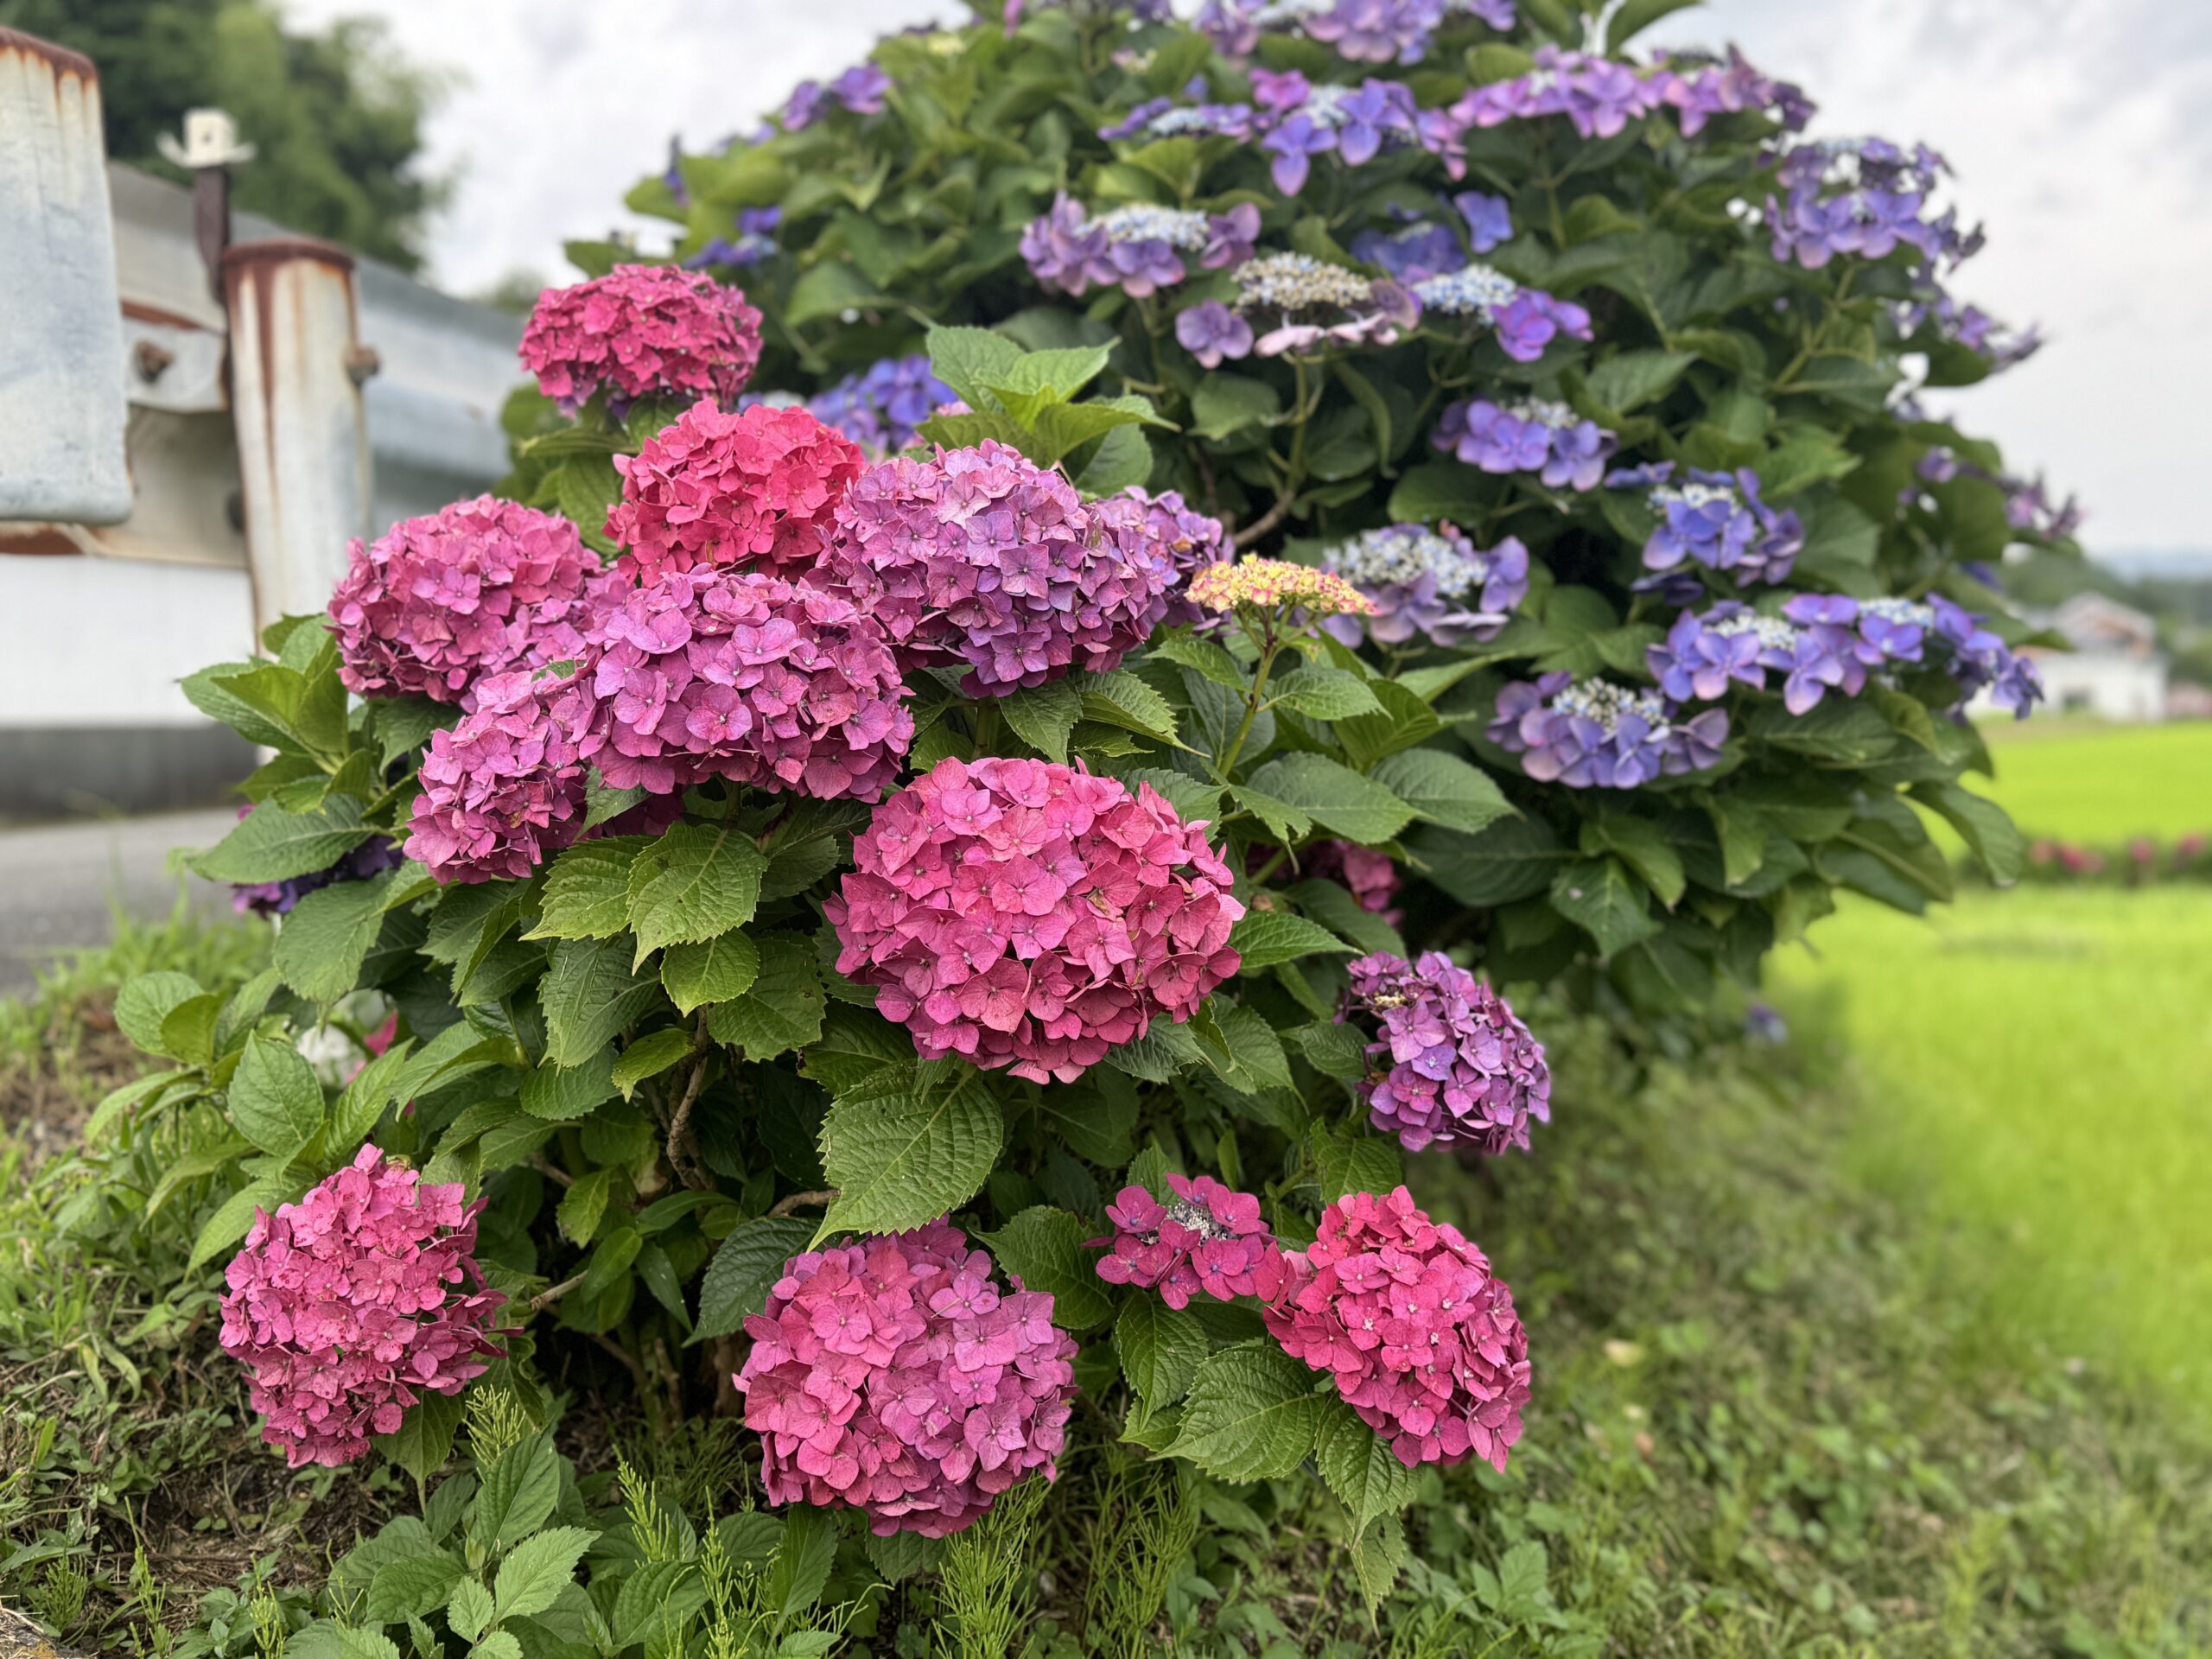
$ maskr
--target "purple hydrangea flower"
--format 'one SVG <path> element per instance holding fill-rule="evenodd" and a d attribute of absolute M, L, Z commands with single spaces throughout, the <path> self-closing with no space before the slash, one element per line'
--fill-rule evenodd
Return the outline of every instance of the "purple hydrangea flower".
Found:
<path fill-rule="evenodd" d="M 1684 137 L 1694 138 L 1714 117 L 1748 111 L 1773 111 L 1789 130 L 1801 130 L 1809 119 L 1814 109 L 1799 86 L 1760 74 L 1732 45 L 1726 63 L 1698 61 L 1681 54 L 1667 59 L 1668 77 L 1662 83 L 1664 100 L 1679 111 Z"/>
<path fill-rule="evenodd" d="M 1406 1150 L 1418 1152 L 1433 1144 L 1469 1144 L 1491 1155 L 1529 1147 L 1529 1122 L 1549 1121 L 1550 1076 L 1542 1046 L 1500 995 L 1440 952 L 1429 952 L 1413 963 L 1384 952 L 1351 962 L 1345 1009 L 1373 1019 L 1377 1030 L 1365 1050 L 1370 1068 L 1359 1086 L 1376 1129 L 1396 1135 Z"/>
<path fill-rule="evenodd" d="M 1511 238 L 1513 232 L 1509 207 L 1504 198 L 1478 192 L 1464 192 L 1452 197 L 1466 226 L 1470 245 L 1475 254 L 1485 253 Z"/>
<path fill-rule="evenodd" d="M 1677 617 L 1662 644 L 1649 647 L 1646 661 L 1665 696 L 1678 702 L 1717 700 L 1732 682 L 1764 690 L 1768 669 L 1787 671 L 1795 662 L 1798 630 L 1783 619 L 1764 615 L 1742 604 L 1726 601 L 1699 616 L 1687 612 Z"/>
<path fill-rule="evenodd" d="M 1535 681 L 1510 683 L 1499 690 L 1495 717 L 1486 730 L 1491 742 L 1522 757 L 1522 768 L 1531 779 L 1576 787 L 1636 788 L 1664 776 L 1708 769 L 1718 762 L 1730 725 L 1725 710 L 1711 709 L 1678 724 L 1675 705 L 1660 692 L 1632 690 L 1600 678 L 1576 681 L 1567 672 L 1554 672 Z"/>
<path fill-rule="evenodd" d="M 1179 314 L 1175 327 L 1176 339 L 1207 369 L 1216 368 L 1225 359 L 1240 359 L 1250 354 L 1255 340 L 1250 323 L 1218 300 L 1207 300 Z"/>
<path fill-rule="evenodd" d="M 1502 349 L 1517 362 L 1535 362 L 1553 339 L 1560 335 L 1587 341 L 1592 338 L 1590 315 L 1584 308 L 1536 289 L 1523 288 L 1489 265 L 1472 262 L 1460 269 L 1413 283 L 1410 291 L 1424 312 L 1450 316 L 1475 315 L 1492 329 Z"/>
<path fill-rule="evenodd" d="M 879 360 L 864 371 L 851 374 L 807 400 L 805 408 L 824 424 L 838 429 L 862 447 L 879 454 L 895 453 L 914 444 L 918 426 L 955 396 L 950 387 L 935 377 L 927 354 L 917 353 Z"/>
<path fill-rule="evenodd" d="M 270 918 L 289 914 L 302 897 L 322 887 L 352 880 L 370 879 L 405 861 L 397 842 L 384 836 L 373 836 L 321 870 L 278 881 L 232 885 L 232 909 L 241 914 L 251 912 Z M 256 807 L 250 802 L 240 806 L 238 816 L 243 821 Z"/>
<path fill-rule="evenodd" d="M 1491 128 L 1515 120 L 1565 114 L 1584 139 L 1608 137 L 1665 104 L 1670 76 L 1646 76 L 1626 65 L 1546 44 L 1535 50 L 1535 67 L 1522 76 L 1475 87 L 1451 107 L 1452 118 L 1462 128 Z"/>
<path fill-rule="evenodd" d="M 1477 18 L 1500 32 L 1510 31 L 1516 20 L 1513 0 L 1206 0 L 1197 23 L 1225 54 L 1245 57 L 1256 49 L 1262 32 L 1294 31 L 1333 48 L 1347 61 L 1414 65 L 1428 54 L 1435 30 L 1463 17 Z"/>
<path fill-rule="evenodd" d="M 1605 463 L 1618 444 L 1616 437 L 1558 402 L 1527 398 L 1506 406 L 1477 398 L 1447 405 L 1433 437 L 1434 446 L 1490 474 L 1536 472 L 1545 486 L 1582 492 L 1596 487 L 1605 476 Z"/>
<path fill-rule="evenodd" d="M 734 223 L 734 238 L 716 237 L 682 262 L 685 269 L 696 270 L 716 264 L 743 268 L 772 257 L 779 250 L 773 233 L 781 224 L 782 207 L 772 207 L 740 210 Z"/>
<path fill-rule="evenodd" d="M 1371 615 L 1333 615 L 1322 624 L 1337 639 L 1356 646 L 1363 636 L 1389 645 L 1405 645 L 1419 635 L 1435 645 L 1447 646 L 1494 638 L 1529 591 L 1529 556 L 1522 542 L 1510 536 L 1490 550 L 1478 550 L 1455 526 L 1399 524 L 1365 531 L 1328 550 L 1321 567 L 1349 581 L 1374 602 Z"/>
<path fill-rule="evenodd" d="M 1606 481 L 1633 485 L 1648 478 L 1659 480 L 1646 498 L 1662 519 L 1645 544 L 1642 560 L 1646 569 L 1662 573 L 1690 561 L 1715 571 L 1733 572 L 1740 587 L 1761 580 L 1776 583 L 1786 577 L 1804 540 L 1802 523 L 1794 512 L 1774 512 L 1760 499 L 1756 475 L 1745 468 L 1732 474 L 1691 469 L 1688 482 L 1678 486 L 1664 480 L 1672 475 L 1653 469 L 1616 472 Z"/>
<path fill-rule="evenodd" d="M 1092 286 L 1116 286 L 1139 298 L 1183 282 L 1189 273 L 1185 257 L 1194 256 L 1204 269 L 1223 269 L 1249 259 L 1260 228 L 1258 209 L 1248 202 L 1220 216 L 1134 203 L 1093 217 L 1065 194 L 1025 231 L 1020 245 L 1022 256 L 1040 283 L 1079 296 Z"/>

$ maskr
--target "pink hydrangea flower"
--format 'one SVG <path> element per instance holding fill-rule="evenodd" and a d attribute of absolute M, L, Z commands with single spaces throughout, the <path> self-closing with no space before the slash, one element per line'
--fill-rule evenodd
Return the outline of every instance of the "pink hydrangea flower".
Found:
<path fill-rule="evenodd" d="M 1147 637 L 1163 608 L 1163 574 L 1151 554 L 1133 555 L 1118 537 L 1104 535 L 1071 485 L 1058 473 L 1039 468 L 1010 447 L 988 441 L 975 448 L 941 451 L 932 460 L 892 458 L 866 470 L 837 509 L 830 562 L 866 608 L 883 624 L 908 667 L 967 664 L 963 687 L 971 696 L 1001 695 L 1082 670 L 1109 671 Z"/>
<path fill-rule="evenodd" d="M 435 732 L 420 768 L 422 791 L 414 802 L 405 852 L 444 884 L 524 877 L 582 834 L 587 784 L 582 747 L 594 713 L 592 699 L 577 675 L 536 683 L 530 671 L 519 671 L 480 680 L 474 690 L 474 708 L 452 730 Z"/>
<path fill-rule="evenodd" d="M 264 1441 L 285 1450 L 290 1466 L 346 1464 L 365 1453 L 371 1434 L 397 1433 L 407 1410 L 426 1393 L 456 1395 L 503 1351 L 490 1338 L 505 1296 L 489 1289 L 474 1256 L 479 1203 L 465 1206 L 461 1185 L 423 1185 L 416 1173 L 366 1146 L 353 1161 L 272 1215 L 259 1211 L 242 1249 L 227 1268 L 219 1342 L 250 1372 L 250 1404 L 264 1416 Z"/>
<path fill-rule="evenodd" d="M 727 415 L 703 399 L 645 443 L 636 456 L 614 458 L 623 479 L 621 499 L 608 513 L 605 531 L 626 550 L 620 567 L 645 581 L 702 565 L 747 566 L 796 580 L 810 573 L 819 558 L 831 510 L 863 469 L 861 452 L 851 440 L 802 408 L 759 404 Z"/>
<path fill-rule="evenodd" d="M 1227 938 L 1245 908 L 1232 894 L 1230 874 L 1197 823 L 1186 823 L 1147 785 L 1133 794 L 1119 781 L 1058 764 L 1020 759 L 948 759 L 881 806 L 854 843 L 855 867 L 825 908 L 842 944 L 837 970 L 879 988 L 878 1011 L 907 1027 L 925 1058 L 952 1055 L 1039 1082 L 1073 1081 L 1115 1046 L 1140 1038 L 1161 1014 L 1180 1023 L 1241 962 Z"/>
<path fill-rule="evenodd" d="M 1285 1254 L 1279 1287 L 1262 1284 L 1266 1326 L 1294 1357 L 1333 1379 L 1342 1396 L 1408 1467 L 1481 1457 L 1500 1470 L 1522 1430 L 1520 1413 L 1530 1393 L 1526 1338 L 1506 1285 L 1491 1275 L 1486 1257 L 1452 1226 L 1431 1221 L 1402 1185 L 1386 1198 L 1363 1192 L 1347 1193 L 1325 1210 L 1314 1245 L 1302 1255 Z"/>
<path fill-rule="evenodd" d="M 1403 912 L 1393 906 L 1402 882 L 1395 865 L 1387 854 L 1339 839 L 1316 843 L 1299 854 L 1299 874 L 1303 876 L 1337 880 L 1347 889 L 1363 910 L 1379 915 L 1395 927 L 1402 921 Z M 1255 867 L 1274 855 L 1271 850 L 1255 847 L 1252 858 Z"/>
<path fill-rule="evenodd" d="M 1374 1020 L 1376 1037 L 1366 1048 L 1370 1070 L 1359 1086 L 1376 1128 L 1397 1135 L 1406 1149 L 1418 1152 L 1433 1142 L 1469 1144 L 1493 1156 L 1512 1147 L 1529 1148 L 1529 1120 L 1548 1122 L 1551 1080 L 1542 1046 L 1501 996 L 1440 952 L 1429 952 L 1413 963 L 1385 952 L 1368 956 L 1349 964 L 1348 1009 Z"/>
<path fill-rule="evenodd" d="M 485 494 L 398 524 L 372 543 L 352 542 L 348 566 L 327 607 L 340 654 L 340 676 L 349 690 L 364 696 L 417 695 L 448 703 L 466 703 L 468 690 L 480 678 L 550 662 L 584 621 L 601 565 L 567 519 Z"/>
<path fill-rule="evenodd" d="M 1075 1342 L 1052 1325 L 1053 1296 L 1000 1283 L 989 1256 L 944 1219 L 914 1230 L 792 1257 L 760 1313 L 744 1321 L 752 1346 L 735 1380 L 747 1426 L 763 1437 L 762 1481 L 770 1501 L 861 1510 L 879 1536 L 907 1530 L 938 1538 L 959 1531 L 988 1512 L 998 1496 L 1038 1471 L 1055 1480 L 1073 1395 Z"/>
<path fill-rule="evenodd" d="M 520 360 L 537 378 L 541 391 L 571 416 L 603 386 L 609 392 L 609 411 L 617 414 L 647 395 L 734 399 L 749 378 L 760 358 L 761 316 L 737 289 L 723 287 L 705 274 L 670 266 L 618 265 L 606 276 L 542 294 L 519 344 Z"/>
<path fill-rule="evenodd" d="M 1173 1172 L 1166 1176 L 1174 1198 L 1164 1206 L 1143 1185 L 1126 1185 L 1105 1212 L 1116 1229 L 1109 1253 L 1096 1264 L 1099 1277 L 1107 1282 L 1157 1288 L 1168 1306 L 1180 1310 L 1200 1291 L 1218 1301 L 1258 1294 L 1260 1282 L 1270 1271 L 1265 1265 L 1280 1254 L 1279 1246 L 1261 1215 L 1259 1199 L 1204 1175 L 1192 1179 Z"/>
<path fill-rule="evenodd" d="M 592 638 L 586 677 L 597 705 L 581 757 L 597 765 L 608 785 L 668 794 L 715 776 L 827 798 L 875 799 L 890 785 L 914 734 L 906 687 L 881 629 L 847 598 L 766 575 L 706 567 L 667 572 L 607 613 Z"/>
<path fill-rule="evenodd" d="M 1090 511 L 1104 533 L 1116 540 L 1128 559 L 1148 559 L 1160 574 L 1164 594 L 1144 632 L 1160 623 L 1193 624 L 1215 620 L 1187 599 L 1183 590 L 1198 570 L 1231 558 L 1230 541 L 1219 519 L 1191 510 L 1179 492 L 1170 490 L 1155 498 L 1139 486 L 1092 503 Z"/>

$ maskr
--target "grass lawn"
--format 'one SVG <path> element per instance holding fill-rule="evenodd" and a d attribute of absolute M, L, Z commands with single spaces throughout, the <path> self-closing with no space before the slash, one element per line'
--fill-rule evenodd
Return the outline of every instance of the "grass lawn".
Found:
<path fill-rule="evenodd" d="M 2169 840 L 2180 834 L 2212 830 L 2212 721 L 2119 728 L 2076 722 L 2055 724 L 2046 732 L 2037 718 L 2017 725 L 2009 721 L 1982 727 L 1997 766 L 1993 788 L 1977 778 L 1974 785 L 1993 794 L 2027 833 L 2107 846 L 2140 834 Z"/>
<path fill-rule="evenodd" d="M 2031 887 L 2001 893 L 1972 893 L 1923 921 L 1858 900 L 1815 930 L 1817 955 L 1793 949 L 1775 963 L 1781 1003 L 1807 1030 L 1833 1033 L 1860 1080 L 1853 1156 L 1892 1190 L 1920 1195 L 1993 1245 L 1993 1330 L 2031 1329 L 2061 1351 L 2156 1382 L 2212 1423 L 2212 1210 L 2202 1191 L 2212 1145 L 2212 889 L 2172 886 L 2144 893 Z"/>

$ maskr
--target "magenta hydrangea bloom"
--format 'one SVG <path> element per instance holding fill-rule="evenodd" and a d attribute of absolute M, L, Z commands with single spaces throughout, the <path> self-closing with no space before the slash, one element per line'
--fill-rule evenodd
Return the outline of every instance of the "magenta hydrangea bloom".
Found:
<path fill-rule="evenodd" d="M 1082 670 L 1106 672 L 1146 638 L 1162 608 L 1163 576 L 1152 556 L 1134 554 L 1101 528 L 1072 486 L 1058 473 L 1039 467 L 1010 447 L 988 441 L 976 448 L 939 451 L 932 460 L 892 458 L 865 471 L 836 510 L 830 566 L 889 633 L 905 666 L 968 665 L 963 688 L 972 696 L 998 696 Z"/>
<path fill-rule="evenodd" d="M 890 785 L 914 734 L 906 689 L 882 630 L 849 598 L 758 572 L 706 569 L 671 571 L 635 591 L 601 620 L 587 675 L 595 709 L 581 757 L 595 764 L 609 785 L 668 794 L 714 777 L 827 798 L 876 799 Z"/>
<path fill-rule="evenodd" d="M 484 679 L 474 688 L 474 708 L 452 730 L 435 732 L 420 768 L 422 791 L 413 804 L 406 853 L 444 884 L 524 877 L 582 835 L 586 782 L 582 746 L 592 722 L 593 701 L 577 675 L 535 682 L 530 671 L 519 671 Z"/>
<path fill-rule="evenodd" d="M 1166 1177 L 1174 1198 L 1164 1205 L 1143 1185 L 1126 1185 L 1105 1211 L 1115 1230 L 1109 1253 L 1096 1264 L 1099 1277 L 1110 1283 L 1157 1289 L 1168 1306 L 1180 1310 L 1200 1291 L 1218 1301 L 1258 1294 L 1261 1281 L 1273 1281 L 1267 1264 L 1281 1249 L 1262 1216 L 1259 1199 L 1203 1175 L 1192 1179 L 1172 1172 Z"/>
<path fill-rule="evenodd" d="M 588 607 L 588 590 L 601 568 L 568 519 L 486 494 L 398 523 L 373 542 L 353 541 L 348 566 L 327 607 L 340 655 L 340 676 L 348 690 L 363 696 L 417 695 L 446 703 L 465 703 L 469 689 L 481 677 L 543 664 L 582 626 Z"/>
<path fill-rule="evenodd" d="M 1402 883 L 1397 867 L 1387 854 L 1345 841 L 1333 840 L 1315 844 L 1301 854 L 1302 874 L 1336 880 L 1345 886 L 1363 911 L 1380 915 L 1395 927 L 1404 913 L 1393 905 Z"/>
<path fill-rule="evenodd" d="M 703 399 L 645 443 L 635 457 L 614 457 L 623 479 L 621 499 L 609 511 L 605 531 L 625 549 L 620 567 L 648 583 L 662 574 L 707 565 L 747 566 L 786 577 L 803 577 L 817 564 L 832 510 L 865 465 L 856 444 L 803 408 L 758 404 L 728 415 Z"/>
<path fill-rule="evenodd" d="M 1548 1122 L 1551 1079 L 1542 1046 L 1497 993 L 1440 952 L 1429 952 L 1413 963 L 1385 952 L 1351 963 L 1347 1009 L 1374 1020 L 1376 1038 L 1366 1046 L 1371 1069 L 1359 1086 L 1375 1128 L 1396 1135 L 1405 1149 L 1419 1152 L 1433 1143 L 1471 1145 L 1493 1156 L 1510 1147 L 1529 1148 L 1529 1121 Z"/>
<path fill-rule="evenodd" d="M 608 391 L 610 412 L 619 414 L 637 399 L 650 396 L 708 397 L 728 403 L 741 391 L 760 359 L 761 315 L 737 289 L 722 286 L 704 273 L 669 266 L 627 264 L 616 266 L 607 276 L 541 294 L 519 344 L 520 360 L 537 378 L 541 391 L 571 416 L 603 387 Z"/>
<path fill-rule="evenodd" d="M 426 1393 L 455 1395 L 504 1351 L 490 1338 L 505 1296 L 488 1288 L 474 1256 L 478 1204 L 464 1205 L 462 1185 L 423 1185 L 416 1172 L 366 1145 L 353 1161 L 272 1215 L 260 1211 L 241 1250 L 228 1266 L 219 1342 L 250 1373 L 250 1404 L 264 1417 L 264 1441 L 284 1450 L 290 1466 L 346 1465 L 366 1452 L 371 1435 L 398 1432 L 405 1412 Z"/>
<path fill-rule="evenodd" d="M 1149 559 L 1164 584 L 1156 614 L 1143 627 L 1147 635 L 1160 622 L 1193 624 L 1212 619 L 1187 599 L 1185 590 L 1192 576 L 1206 566 L 1226 562 L 1233 556 L 1229 537 L 1219 519 L 1192 510 L 1178 491 L 1169 490 L 1155 497 L 1142 488 L 1135 486 L 1092 504 L 1090 510 L 1103 533 L 1116 540 L 1128 560 Z"/>
<path fill-rule="evenodd" d="M 938 1538 L 959 1531 L 988 1511 L 998 1496 L 1037 1471 L 1054 1480 L 1074 1390 L 1075 1341 L 1052 1325 L 1053 1296 L 999 1284 L 989 1256 L 944 1219 L 914 1230 L 792 1257 L 760 1313 L 743 1324 L 753 1346 L 734 1382 L 744 1402 L 744 1423 L 763 1437 L 762 1480 L 769 1501 L 859 1509 L 879 1536 L 907 1530 Z"/>
<path fill-rule="evenodd" d="M 1480 1457 L 1501 1471 L 1522 1431 L 1521 1411 L 1530 1393 L 1526 1336 L 1506 1285 L 1491 1276 L 1484 1255 L 1451 1225 L 1433 1222 L 1402 1185 L 1385 1198 L 1355 1191 L 1328 1206 L 1311 1249 L 1283 1256 L 1283 1281 L 1262 1313 L 1268 1328 L 1293 1356 L 1333 1379 L 1340 1395 L 1408 1467 Z"/>
<path fill-rule="evenodd" d="M 881 806 L 854 844 L 855 866 L 825 909 L 842 944 L 837 971 L 880 988 L 877 1010 L 908 1028 L 925 1058 L 953 1055 L 1039 1082 L 1073 1081 L 1115 1046 L 1141 1038 L 1160 1014 L 1180 1022 L 1241 963 L 1227 938 L 1245 908 L 1232 894 L 1232 876 L 1197 823 L 1185 823 L 1154 791 L 1065 766 L 1018 758 L 949 759 Z"/>

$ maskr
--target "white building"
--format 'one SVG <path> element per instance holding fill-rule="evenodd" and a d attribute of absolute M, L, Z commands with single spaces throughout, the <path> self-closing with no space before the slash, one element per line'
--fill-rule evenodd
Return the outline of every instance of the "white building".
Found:
<path fill-rule="evenodd" d="M 2087 590 L 2065 601 L 2048 618 L 2048 626 L 2069 642 L 2069 651 L 2029 649 L 2055 712 L 2085 715 L 2115 722 L 2153 722 L 2166 715 L 2168 664 L 2158 649 L 2155 622 L 2149 616 L 2102 594 Z"/>

